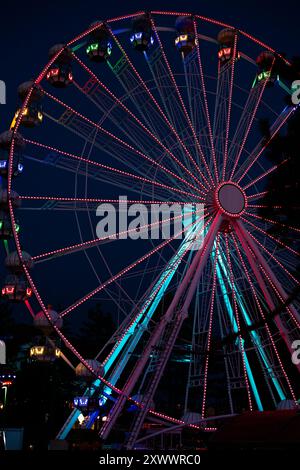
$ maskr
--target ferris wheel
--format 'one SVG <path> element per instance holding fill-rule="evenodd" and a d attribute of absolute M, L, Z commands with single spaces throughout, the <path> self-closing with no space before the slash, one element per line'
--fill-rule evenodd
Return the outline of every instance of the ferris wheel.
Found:
<path fill-rule="evenodd" d="M 96 23 L 67 43 L 54 46 L 50 51 L 50 60 L 35 80 L 24 83 L 18 89 L 20 104 L 10 130 L 0 135 L 1 211 L 1 235 L 7 251 L 6 266 L 9 272 L 1 294 L 12 301 L 25 302 L 36 324 L 46 335 L 46 341 L 32 348 L 30 355 L 38 360 L 55 360 L 62 356 L 72 366 L 76 357 L 80 362 L 75 373 L 88 381 L 85 392 L 74 399 L 74 409 L 57 437 L 64 439 L 79 417 L 83 416 L 82 426 L 90 428 L 105 409 L 100 436 L 107 440 L 121 420 L 126 429 L 123 440 L 128 449 L 136 448 L 153 435 L 187 427 L 196 430 L 211 431 L 219 419 L 248 410 L 270 410 L 282 405 L 297 406 L 299 365 L 292 363 L 293 341 L 299 338 L 299 304 L 295 301 L 272 315 L 299 283 L 295 275 L 299 254 L 293 245 L 286 245 L 269 231 L 273 221 L 260 215 L 268 175 L 278 169 L 265 156 L 265 150 L 297 108 L 284 102 L 291 86 L 280 72 L 290 64 L 269 46 L 233 26 L 201 16 L 175 12 L 140 12 Z M 96 235 L 96 211 L 99 204 L 120 215 L 120 203 L 143 206 L 150 211 L 153 206 L 177 204 L 185 215 L 185 225 L 164 240 L 129 236 L 135 229 L 118 225 L 108 238 Z M 99 298 L 112 304 L 122 319 L 112 338 L 87 360 L 61 331 L 65 317 L 78 319 L 86 307 Z M 166 219 L 139 223 L 139 232 L 176 221 L 170 213 Z M 258 128 L 261 118 L 270 121 L 270 136 L 262 138 Z M 46 307 L 57 297 L 63 308 Z M 60 337 L 62 346 L 58 349 L 51 331 Z M 297 239 L 299 229 L 287 227 Z"/>

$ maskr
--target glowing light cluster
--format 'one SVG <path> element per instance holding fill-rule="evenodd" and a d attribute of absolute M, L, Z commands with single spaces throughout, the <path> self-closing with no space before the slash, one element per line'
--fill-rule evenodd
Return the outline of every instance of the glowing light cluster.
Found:
<path fill-rule="evenodd" d="M 60 357 L 61 353 L 60 349 L 56 348 L 54 348 L 51 346 L 43 346 L 38 345 L 40 346 L 34 346 L 30 348 L 30 357 L 32 358 L 36 358 L 40 360 L 47 361 L 51 361 L 56 359 Z"/>

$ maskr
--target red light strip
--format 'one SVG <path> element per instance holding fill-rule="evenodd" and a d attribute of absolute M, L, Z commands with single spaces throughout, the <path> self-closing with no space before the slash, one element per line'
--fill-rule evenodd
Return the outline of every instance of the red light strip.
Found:
<path fill-rule="evenodd" d="M 268 175 L 274 171 L 282 165 L 288 161 L 288 159 L 285 160 L 279 164 L 275 165 L 259 176 L 252 181 L 248 184 L 245 187 L 244 185 L 244 190 L 246 190 L 250 187 L 255 184 L 259 181 L 263 179 L 264 177 Z"/>
<path fill-rule="evenodd" d="M 271 207 L 275 209 L 281 209 L 284 207 L 280 205 L 272 206 L 265 205 L 259 204 L 249 204 L 248 207 L 255 208 L 255 209 L 258 208 L 266 208 Z"/>
<path fill-rule="evenodd" d="M 122 201 L 119 199 L 109 199 L 87 198 L 66 197 L 48 196 L 41 195 L 37 196 L 18 195 L 18 199 L 29 200 L 48 200 L 62 202 L 80 202 L 103 203 L 108 203 L 117 204 Z M 147 200 L 132 200 L 126 199 L 127 204 L 128 203 L 134 204 L 138 203 L 147 205 L 164 204 L 167 202 L 165 201 L 161 201 L 155 200 L 151 201 Z M 187 202 L 179 201 L 169 201 L 168 199 L 167 203 L 170 204 L 181 204 L 179 205 L 191 204 L 191 201 L 185 201 Z"/>
<path fill-rule="evenodd" d="M 145 11 L 139 11 L 137 12 L 132 14 L 115 17 L 106 21 L 106 23 L 112 23 L 114 22 L 128 19 L 145 14 Z"/>
<path fill-rule="evenodd" d="M 24 300 L 26 301 L 24 302 L 29 312 L 34 319 L 35 316 L 34 312 L 28 300 Z"/>
<path fill-rule="evenodd" d="M 11 145 L 10 156 L 10 161 L 8 179 L 8 192 L 10 192 L 11 188 L 12 165 L 14 149 L 14 138 Z M 32 284 L 35 293 L 39 302 L 43 309 L 47 314 L 45 307 L 35 287 L 27 269 L 24 265 L 24 269 L 28 278 Z M 88 369 L 95 373 L 85 362 L 83 358 L 80 355 L 72 346 L 65 337 L 61 334 L 57 328 L 56 329 L 59 334 L 76 354 L 79 359 L 84 363 Z M 50 66 L 56 59 L 59 56 L 63 49 L 48 63 L 48 64 L 44 70 L 39 76 L 37 80 L 43 78 L 43 76 L 47 71 Z M 13 224 L 13 229 L 19 256 L 22 261 L 22 257 L 21 248 L 19 242 L 18 237 Z M 272 49 L 267 46 L 246 33 L 240 32 L 249 38 L 262 46 L 272 50 Z M 197 16 L 198 18 L 223 26 L 230 26 L 223 23 L 208 19 L 203 17 Z M 11 201 L 9 201 L 10 212 L 13 222 L 14 220 L 13 208 L 11 202 Z M 78 39 L 89 33 L 89 30 L 80 36 L 76 37 L 73 41 L 67 44 L 71 44 Z M 31 94 L 32 90 L 31 90 L 28 95 L 23 107 L 26 107 Z M 156 13 L 163 14 L 178 15 L 174 12 L 158 12 Z M 19 127 L 21 117 L 22 113 L 21 112 L 19 118 L 17 121 L 15 129 Z M 129 17 L 127 16 L 121 17 L 111 20 L 109 20 L 110 22 L 115 21 L 118 19 L 124 19 Z M 177 420 L 172 419 L 172 421 L 185 423 L 183 421 Z M 114 388 L 112 385 L 111 387 L 113 390 Z"/>
<path fill-rule="evenodd" d="M 83 249 L 92 247 L 99 244 L 102 241 L 108 240 L 108 237 L 102 237 L 98 238 L 83 242 L 66 247 L 58 249 L 38 255 L 32 257 L 33 261 L 39 260 L 48 257 L 61 254 L 65 254 L 81 248 Z M 143 229 L 162 225 L 171 221 L 177 220 L 182 218 L 181 213 L 180 215 L 159 221 L 157 221 L 151 224 L 145 224 L 138 229 L 142 230 Z M 110 241 L 117 241 L 119 236 L 133 233 L 137 230 L 134 228 L 115 233 L 110 236 Z M 202 220 L 205 216 L 200 217 L 197 221 Z"/>
<path fill-rule="evenodd" d="M 67 43 L 67 45 L 68 47 L 72 45 L 76 42 L 82 39 L 100 27 L 103 26 L 103 22 L 100 22 L 90 27 L 82 33 L 77 36 Z"/>
<path fill-rule="evenodd" d="M 123 170 L 120 170 L 117 168 L 102 164 L 95 161 L 67 152 L 61 150 L 51 146 L 34 141 L 27 139 L 24 140 L 28 143 L 52 151 L 56 152 L 76 160 L 81 161 L 90 165 L 99 167 L 100 168 L 117 173 L 121 175 L 125 176 L 156 186 L 182 194 L 190 196 L 194 196 L 194 197 L 199 199 L 199 195 L 194 194 L 180 189 L 157 182 L 158 181 L 148 179 Z"/>
<path fill-rule="evenodd" d="M 250 199 L 258 199 L 264 196 L 269 192 L 267 191 L 262 191 L 264 192 L 257 193 L 247 196 L 248 201 Z"/>
<path fill-rule="evenodd" d="M 199 189 L 184 180 L 175 173 L 163 167 L 160 163 L 156 161 L 144 154 L 110 132 L 106 130 L 99 125 L 83 115 L 72 108 L 57 98 L 47 92 L 44 91 L 44 94 L 59 104 L 78 116 L 84 120 L 98 129 L 103 133 L 111 138 L 120 144 L 124 146 L 138 155 L 154 164 L 164 171 L 179 179 L 187 185 L 190 186 L 197 191 L 202 194 L 203 192 Z M 188 192 L 184 192 L 185 194 L 189 194 Z M 197 183 L 200 182 L 196 179 Z M 178 192 L 179 190 L 173 189 Z M 160 185 L 162 183 L 156 183 Z"/>

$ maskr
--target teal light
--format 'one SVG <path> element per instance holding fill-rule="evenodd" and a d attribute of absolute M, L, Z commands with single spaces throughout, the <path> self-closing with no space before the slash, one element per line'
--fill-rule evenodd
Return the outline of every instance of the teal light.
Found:
<path fill-rule="evenodd" d="M 216 267 L 217 277 L 222 291 L 223 297 L 228 314 L 233 327 L 234 332 L 237 333 L 238 331 L 238 327 L 235 319 L 233 310 L 230 302 L 225 284 L 222 275 L 219 265 L 219 258 Z M 254 395 L 257 406 L 259 411 L 263 411 L 263 407 L 254 378 L 249 362 L 246 351 L 244 351 L 244 357 L 245 365 L 247 372 L 248 379 Z M 239 345 L 239 341 L 237 340 L 237 341 Z"/>
<path fill-rule="evenodd" d="M 3 240 L 3 243 L 7 254 L 9 254 L 9 249 L 8 240 Z"/>
<path fill-rule="evenodd" d="M 284 83 L 281 81 L 279 75 L 277 77 L 277 82 L 279 85 L 287 94 L 291 95 L 300 87 L 298 86 L 293 86 L 293 83 L 290 88 Z"/>
<path fill-rule="evenodd" d="M 270 363 L 261 343 L 260 337 L 255 330 L 250 330 L 250 334 L 254 343 L 256 346 L 261 358 L 272 381 L 275 387 L 280 398 L 280 400 L 284 400 L 286 398 L 278 379 L 277 379 Z M 246 308 L 244 302 L 242 295 L 239 292 L 235 285 L 234 288 L 237 302 L 241 310 L 242 314 L 247 326 L 252 326 L 252 323 Z M 231 280 L 226 268 L 224 261 L 224 254 L 219 253 L 218 261 L 226 278 L 231 288 L 232 288 Z"/>

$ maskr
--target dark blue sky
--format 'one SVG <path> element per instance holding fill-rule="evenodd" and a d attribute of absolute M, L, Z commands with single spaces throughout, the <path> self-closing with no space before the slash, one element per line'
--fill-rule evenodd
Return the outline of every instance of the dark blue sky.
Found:
<path fill-rule="evenodd" d="M 28 0 L 23 2 L 17 1 L 1 2 L 0 29 L 1 66 L 0 79 L 5 80 L 7 84 L 7 106 L 0 105 L 1 130 L 9 124 L 11 113 L 15 110 L 16 100 L 16 95 L 15 91 L 18 84 L 37 74 L 47 59 L 48 48 L 55 43 L 70 39 L 77 33 L 81 31 L 95 19 L 103 19 L 143 9 L 155 9 L 185 11 L 191 11 L 218 19 L 232 24 L 251 33 L 280 51 L 284 51 L 291 56 L 300 54 L 299 27 L 299 17 L 300 9 L 299 2 L 292 0 L 277 2 L 270 0 L 252 0 L 247 2 L 234 0 L 197 1 L 189 0 L 182 1 L 176 0 L 158 0 L 144 1 L 132 0 L 128 2 L 120 0 L 98 1 L 91 0 L 85 1 L 58 0 L 46 1 Z"/>

